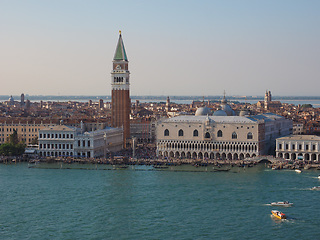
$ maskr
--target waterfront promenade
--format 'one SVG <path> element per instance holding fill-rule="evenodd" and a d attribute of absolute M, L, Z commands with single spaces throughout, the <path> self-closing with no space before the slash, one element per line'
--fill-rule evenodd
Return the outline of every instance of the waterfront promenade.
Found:
<path fill-rule="evenodd" d="M 205 159 L 174 159 L 176 158 L 165 159 L 153 158 L 155 159 L 141 158 L 113 157 L 114 158 L 86 158 L 64 157 L 52 157 L 29 159 L 25 158 L 5 157 L 0 158 L 0 163 L 8 164 L 12 164 L 20 162 L 27 162 L 31 164 L 47 163 L 48 164 L 78 164 L 105 165 L 119 166 L 140 165 L 153 166 L 156 168 L 160 168 L 170 166 L 175 166 L 188 165 L 196 167 L 204 167 L 211 166 L 217 169 L 228 169 L 232 167 L 252 167 L 258 164 L 265 164 L 265 166 L 275 170 L 288 169 L 316 169 L 320 170 L 320 166 L 319 162 L 309 161 L 290 161 L 280 158 L 276 158 L 272 156 L 260 156 L 242 160 L 225 160 L 217 159 L 219 160 Z"/>

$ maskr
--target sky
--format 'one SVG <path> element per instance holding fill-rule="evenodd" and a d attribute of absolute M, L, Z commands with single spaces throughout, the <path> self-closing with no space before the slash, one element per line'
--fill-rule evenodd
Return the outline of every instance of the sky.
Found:
<path fill-rule="evenodd" d="M 227 95 L 246 96 L 263 96 L 266 90 L 270 90 L 274 96 L 319 96 L 320 80 L 320 1 L 316 0 L 240 0 L 193 0 L 157 0 L 136 1 L 123 0 L 119 1 L 95 0 L 0 0 L 0 95 L 18 95 L 22 93 L 32 95 L 111 95 L 111 77 L 112 63 L 120 29 L 129 61 L 130 79 L 130 94 L 135 96 L 144 95 L 158 95 L 167 96 L 178 95 L 203 96 L 222 95 L 225 89 Z"/>

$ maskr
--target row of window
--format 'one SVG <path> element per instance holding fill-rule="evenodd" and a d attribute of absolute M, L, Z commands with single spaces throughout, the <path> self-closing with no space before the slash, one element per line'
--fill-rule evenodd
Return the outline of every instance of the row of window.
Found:
<path fill-rule="evenodd" d="M 65 139 L 65 138 L 67 139 L 71 138 L 71 139 L 73 138 L 73 134 L 57 134 L 57 133 L 55 134 L 51 133 L 53 134 L 48 133 L 48 134 L 43 133 L 45 134 L 40 133 L 39 136 L 40 139 L 51 138 L 51 139 L 54 138 L 58 139 L 58 138 L 62 139 L 61 138 Z"/>
<path fill-rule="evenodd" d="M 289 144 L 279 144 L 279 150 L 289 150 Z M 314 151 L 316 150 L 316 145 L 312 144 L 310 150 L 311 148 L 313 152 Z M 292 144 L 291 146 L 291 150 L 296 150 L 296 144 Z M 302 146 L 303 146 L 302 144 L 298 144 L 297 149 L 298 150 L 302 150 Z M 309 150 L 309 145 L 304 145 L 304 150 Z M 281 148 L 284 147 L 283 149 Z"/>
<path fill-rule="evenodd" d="M 55 150 L 64 149 L 73 149 L 73 144 L 40 144 L 39 147 L 41 149 L 57 149 Z"/>
<path fill-rule="evenodd" d="M 73 156 L 73 152 L 39 152 L 40 156 L 56 156 L 54 157 L 61 156 Z"/>
<path fill-rule="evenodd" d="M 13 132 L 14 130 L 18 132 L 19 129 L 17 128 L 6 128 L 6 131 L 9 132 Z M 28 132 L 36 132 L 41 129 L 34 128 L 30 128 L 29 127 Z M 27 129 L 26 128 L 22 128 L 21 131 L 23 132 L 27 132 Z M 0 131 L 4 132 L 5 130 L 5 128 L 0 128 Z"/>
<path fill-rule="evenodd" d="M 0 142 L 5 142 L 5 138 L 0 138 Z M 27 138 L 22 138 L 21 140 L 25 142 L 27 142 Z M 33 138 L 29 138 L 28 141 L 29 142 L 31 142 Z M 8 136 L 8 135 L 7 134 L 7 136 Z"/>
<path fill-rule="evenodd" d="M 73 156 L 73 152 L 39 152 L 40 156 L 49 156 L 47 157 L 53 156 L 57 157 L 58 156 Z M 91 155 L 91 153 L 89 152 L 85 153 L 81 153 L 79 152 L 80 153 L 74 155 L 77 155 L 79 157 L 90 157 Z"/>
<path fill-rule="evenodd" d="M 193 136 L 198 138 L 199 134 L 198 130 L 194 130 L 193 132 Z M 184 132 L 181 128 L 178 132 L 178 136 L 184 136 Z M 217 137 L 223 137 L 223 133 L 220 129 L 217 133 Z M 247 135 L 247 139 L 253 139 L 253 135 L 250 131 Z M 164 136 L 169 136 L 170 134 L 169 130 L 167 129 L 165 129 L 164 132 Z M 232 134 L 232 139 L 237 139 L 237 134 L 238 133 L 234 132 Z M 211 136 L 209 132 L 206 132 L 205 134 L 205 138 L 210 138 Z"/>
<path fill-rule="evenodd" d="M 85 145 L 86 141 L 84 140 L 82 140 L 82 147 L 85 147 L 86 145 L 86 143 Z M 87 147 L 90 147 L 91 144 L 89 139 L 87 142 L 87 143 Z M 81 140 L 78 140 L 78 147 L 81 147 Z"/>

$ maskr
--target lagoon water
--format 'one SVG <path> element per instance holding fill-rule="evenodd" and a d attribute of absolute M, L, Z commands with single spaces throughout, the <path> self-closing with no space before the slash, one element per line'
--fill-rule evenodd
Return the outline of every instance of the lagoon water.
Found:
<path fill-rule="evenodd" d="M 122 170 L 49 169 L 29 168 L 27 164 L 13 164 L 11 165 L 0 165 L 0 194 L 1 198 L 0 227 L 0 239 L 275 239 L 319 239 L 320 229 L 320 191 L 311 191 L 311 187 L 320 185 L 318 178 L 320 171 L 304 171 L 300 174 L 290 170 L 275 171 L 267 169 L 263 165 L 245 169 L 235 168 L 228 172 L 192 172 L 156 171 L 146 167 Z M 284 200 L 292 201 L 295 205 L 289 208 L 271 207 L 267 203 Z M 271 217 L 271 209 L 277 209 L 289 215 L 287 220 L 277 220 Z"/>

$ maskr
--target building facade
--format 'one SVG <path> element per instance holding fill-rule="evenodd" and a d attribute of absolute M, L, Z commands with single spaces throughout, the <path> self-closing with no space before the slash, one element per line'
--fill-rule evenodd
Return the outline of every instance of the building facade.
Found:
<path fill-rule="evenodd" d="M 48 156 L 57 157 L 84 157 L 88 158 L 95 157 L 101 157 L 106 156 L 107 153 L 121 150 L 123 145 L 123 130 L 120 128 L 112 128 L 108 127 L 94 131 L 84 132 L 83 128 L 79 128 L 62 125 L 59 125 L 39 130 L 39 155 L 44 157 Z"/>
<path fill-rule="evenodd" d="M 2 144 L 8 142 L 9 136 L 15 131 L 17 132 L 18 136 L 18 140 L 23 142 L 28 145 L 29 144 L 36 140 L 38 136 L 38 132 L 42 129 L 46 128 L 50 126 L 54 126 L 56 124 L 46 124 L 33 122 L 31 123 L 27 122 L 23 123 L 19 122 L 12 122 L 10 123 L 6 122 L 2 122 L 4 123 L 0 123 L 0 144 Z"/>
<path fill-rule="evenodd" d="M 275 114 L 263 114 L 254 116 L 197 116 L 180 116 L 167 119 L 158 122 L 156 131 L 157 157 L 164 157 L 206 159 L 225 159 L 234 160 L 243 159 L 260 155 L 264 155 L 275 150 L 275 139 L 280 136 L 285 136 L 292 133 L 292 121 L 284 118 Z"/>
<path fill-rule="evenodd" d="M 131 109 L 131 101 L 129 92 L 129 88 L 130 84 L 129 81 L 129 77 L 130 73 L 128 67 L 128 60 L 124 46 L 121 33 L 120 31 L 118 42 L 113 60 L 113 69 L 111 73 L 111 85 L 112 89 L 111 98 L 112 96 L 111 103 L 112 107 L 111 108 L 112 112 L 111 117 L 112 127 L 123 127 L 124 145 L 125 147 L 130 137 L 130 119 L 129 117 Z"/>
<path fill-rule="evenodd" d="M 284 137 L 278 138 L 276 141 L 276 156 L 282 158 L 290 160 L 305 160 L 320 161 L 320 137 L 313 135 L 291 135 Z"/>

